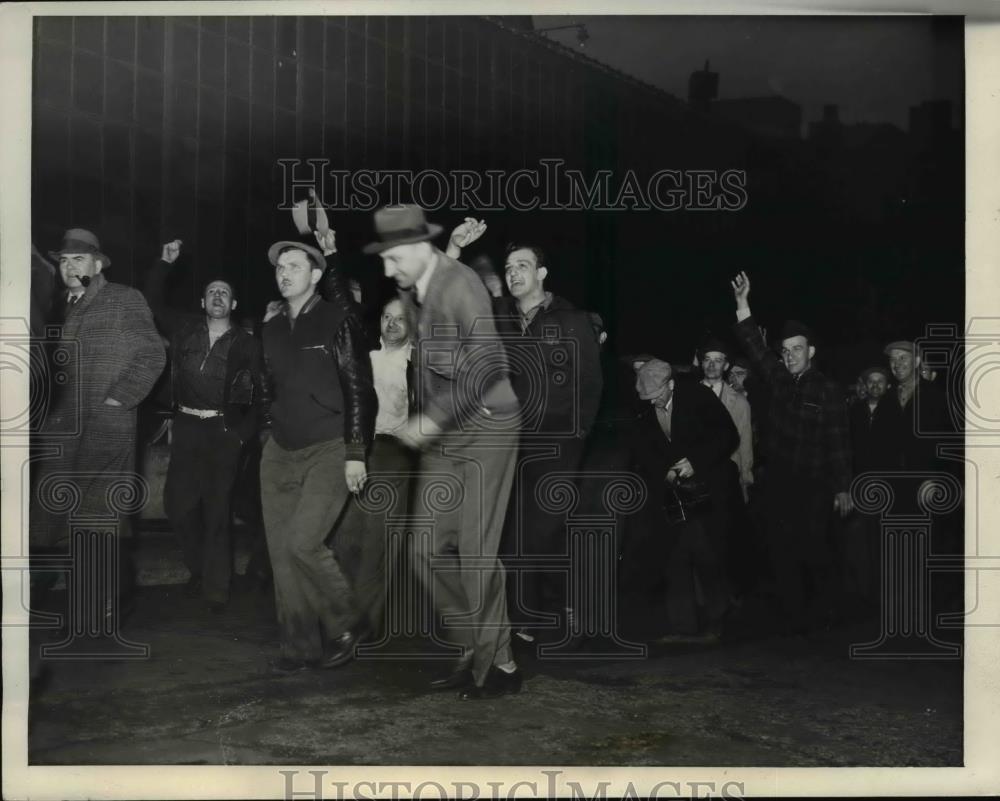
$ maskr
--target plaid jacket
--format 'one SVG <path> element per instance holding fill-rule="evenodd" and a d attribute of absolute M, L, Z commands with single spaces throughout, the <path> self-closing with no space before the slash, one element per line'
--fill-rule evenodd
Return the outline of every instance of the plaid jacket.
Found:
<path fill-rule="evenodd" d="M 790 374 L 776 354 L 767 347 L 752 316 L 736 324 L 734 330 L 745 351 L 769 386 L 771 393 L 768 415 L 768 435 L 765 447 L 769 466 L 772 471 L 816 481 L 833 493 L 849 491 L 852 475 L 848 417 L 843 395 L 838 386 L 813 368 L 795 377 Z"/>

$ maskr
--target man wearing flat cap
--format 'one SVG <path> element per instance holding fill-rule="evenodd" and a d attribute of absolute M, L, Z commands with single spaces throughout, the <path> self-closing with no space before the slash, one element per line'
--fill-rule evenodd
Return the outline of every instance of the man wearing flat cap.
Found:
<path fill-rule="evenodd" d="M 165 364 L 165 351 L 148 305 L 138 290 L 108 281 L 104 273 L 112 262 L 103 252 L 96 234 L 76 227 L 66 231 L 61 248 L 49 254 L 57 262 L 65 293 L 58 300 L 65 312 L 57 346 L 71 358 L 60 368 L 66 380 L 52 386 L 49 409 L 40 431 L 46 443 L 61 445 L 61 454 L 40 464 L 37 492 L 53 491 L 53 497 L 35 497 L 31 525 L 32 544 L 44 548 L 66 549 L 69 535 L 67 516 L 51 511 L 59 505 L 55 487 L 43 477 L 71 472 L 80 500 L 75 516 L 82 518 L 115 518 L 118 514 L 109 507 L 111 483 L 134 471 L 138 406 L 152 389 Z M 115 617 L 116 601 L 127 601 L 133 578 L 126 550 L 119 555 L 119 598 L 104 598 L 106 617 Z M 120 538 L 129 536 L 128 517 L 117 520 Z"/>
<path fill-rule="evenodd" d="M 797 321 L 787 321 L 781 333 L 781 359 L 767 347 L 749 308 L 750 280 L 744 272 L 731 281 L 737 308 L 736 336 L 770 390 L 767 454 L 768 471 L 765 489 L 768 537 L 773 570 L 782 603 L 785 623 L 791 631 L 803 631 L 831 612 L 830 557 L 827 540 L 831 512 L 836 511 L 844 518 L 853 509 L 849 492 L 852 476 L 847 414 L 843 393 L 812 365 L 815 338 L 808 327 Z M 807 598 L 807 589 L 811 583 L 813 592 Z"/>
<path fill-rule="evenodd" d="M 415 568 L 421 581 L 428 585 L 444 619 L 462 621 L 443 634 L 462 650 L 451 674 L 431 684 L 436 689 L 459 689 L 460 699 L 473 699 L 519 692 L 522 679 L 511 653 L 504 570 L 497 553 L 516 462 L 521 410 L 510 382 L 507 358 L 494 322 L 490 296 L 476 272 L 444 254 L 430 242 L 442 232 L 441 226 L 427 223 L 422 209 L 416 206 L 394 206 L 376 211 L 373 221 L 378 240 L 363 249 L 382 258 L 386 277 L 394 279 L 405 302 L 413 306 L 417 322 L 417 344 L 413 355 L 417 385 L 417 411 L 396 435 L 406 444 L 422 451 L 414 495 L 416 512 L 436 519 L 431 554 L 417 554 Z M 464 494 L 455 508 L 444 511 L 431 508 L 441 482 L 457 485 Z"/>
<path fill-rule="evenodd" d="M 955 460 L 939 460 L 936 450 L 937 440 L 930 434 L 950 430 L 946 398 L 937 385 L 919 376 L 920 360 L 914 341 L 899 340 L 887 344 L 884 350 L 896 385 L 887 393 L 888 411 L 894 418 L 893 435 L 896 468 L 909 471 L 931 471 L 946 467 L 954 470 Z"/>
<path fill-rule="evenodd" d="M 696 381 L 678 382 L 669 363 L 653 358 L 637 371 L 636 391 L 644 406 L 633 429 L 631 451 L 636 467 L 647 483 L 653 507 L 647 511 L 648 524 L 644 536 L 653 540 L 671 537 L 667 562 L 668 589 L 667 606 L 669 635 L 694 635 L 702 622 L 707 626 L 709 634 L 717 634 L 729 601 L 724 568 L 726 530 L 719 524 L 720 508 L 724 517 L 730 495 L 735 491 L 736 469 L 729 456 L 740 443 L 737 431 L 726 410 L 710 390 Z M 665 519 L 660 510 L 673 504 L 675 490 L 682 503 L 692 503 L 687 496 L 704 495 L 708 500 L 685 510 L 683 521 Z M 704 608 L 701 615 L 697 614 L 695 584 L 696 577 L 702 589 Z M 630 556 L 635 557 L 638 543 L 631 543 Z"/>
<path fill-rule="evenodd" d="M 356 308 L 348 303 L 324 301 L 316 291 L 326 268 L 324 256 L 316 247 L 295 241 L 278 241 L 267 252 L 284 302 L 279 312 L 263 327 L 266 409 L 271 421 L 271 435 L 263 448 L 260 469 L 262 507 L 267 543 L 272 565 L 277 613 L 281 637 L 281 656 L 270 665 L 274 673 L 286 674 L 315 666 L 333 668 L 353 659 L 356 645 L 367 633 L 367 618 L 356 602 L 353 590 L 326 542 L 351 495 L 362 492 L 367 481 L 366 458 L 372 439 L 377 405 L 362 321 Z"/>

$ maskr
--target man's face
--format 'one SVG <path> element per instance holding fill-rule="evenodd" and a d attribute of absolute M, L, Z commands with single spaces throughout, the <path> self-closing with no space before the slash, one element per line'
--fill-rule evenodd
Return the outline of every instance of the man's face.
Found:
<path fill-rule="evenodd" d="M 205 289 L 201 304 L 208 317 L 214 319 L 224 319 L 228 318 L 237 305 L 233 295 L 232 288 L 226 281 L 212 281 Z"/>
<path fill-rule="evenodd" d="M 409 335 L 409 329 L 402 302 L 398 300 L 393 300 L 384 307 L 380 323 L 381 335 L 387 345 L 398 346 L 407 340 Z"/>
<path fill-rule="evenodd" d="M 83 286 L 79 279 L 83 276 L 92 278 L 103 270 L 103 263 L 92 254 L 88 253 L 76 254 L 65 253 L 60 256 L 59 265 L 60 273 L 65 286 L 71 290 L 79 290 Z"/>
<path fill-rule="evenodd" d="M 312 293 L 322 276 L 322 272 L 319 268 L 312 265 L 305 251 L 294 249 L 285 252 L 279 255 L 275 272 L 277 285 L 282 296 L 287 300 L 294 300 Z"/>
<path fill-rule="evenodd" d="M 505 280 L 512 297 L 518 298 L 530 295 L 540 290 L 547 272 L 546 267 L 538 268 L 536 255 L 529 249 L 517 249 L 508 254 L 505 264 Z"/>
<path fill-rule="evenodd" d="M 898 383 L 905 383 L 911 380 L 913 376 L 915 367 L 915 362 L 913 354 L 908 351 L 900 349 L 892 349 L 889 354 L 889 364 L 894 377 Z"/>
<path fill-rule="evenodd" d="M 885 394 L 888 384 L 887 376 L 881 373 L 876 372 L 869 375 L 865 384 L 869 399 L 878 400 Z"/>
<path fill-rule="evenodd" d="M 744 391 L 744 383 L 748 375 L 748 371 L 744 367 L 734 366 L 729 372 L 728 376 L 729 384 L 736 390 L 741 392 Z"/>
<path fill-rule="evenodd" d="M 411 289 L 423 275 L 429 266 L 432 252 L 430 246 L 425 242 L 398 245 L 381 253 L 386 277 L 395 280 L 397 286 L 403 289 Z"/>
<path fill-rule="evenodd" d="M 815 351 L 804 336 L 795 336 L 781 341 L 781 356 L 786 367 L 791 375 L 797 375 L 808 369 Z"/>
<path fill-rule="evenodd" d="M 701 363 L 702 369 L 706 378 L 713 381 L 721 379 L 728 366 L 728 362 L 724 353 L 716 351 L 707 351 L 703 356 Z"/>

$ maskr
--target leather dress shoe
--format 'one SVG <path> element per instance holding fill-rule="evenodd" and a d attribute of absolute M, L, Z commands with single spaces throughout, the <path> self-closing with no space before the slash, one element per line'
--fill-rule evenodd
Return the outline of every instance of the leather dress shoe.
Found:
<path fill-rule="evenodd" d="M 435 691 L 456 689 L 466 687 L 473 684 L 473 678 L 471 670 L 471 663 L 468 661 L 461 661 L 451 673 L 443 677 L 430 682 L 430 688 Z"/>
<path fill-rule="evenodd" d="M 504 695 L 520 693 L 523 681 L 523 675 L 518 668 L 509 673 L 500 669 L 492 665 L 483 686 L 472 685 L 461 690 L 458 697 L 462 700 L 477 700 L 500 697 Z"/>
<path fill-rule="evenodd" d="M 326 669 L 340 666 L 354 659 L 356 647 L 366 635 L 366 630 L 348 630 L 339 636 L 324 649 L 324 654 L 319 667 Z"/>

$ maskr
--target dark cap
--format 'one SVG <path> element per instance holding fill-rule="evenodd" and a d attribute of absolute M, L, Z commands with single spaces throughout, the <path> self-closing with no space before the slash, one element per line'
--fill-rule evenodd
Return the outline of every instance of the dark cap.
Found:
<path fill-rule="evenodd" d="M 882 374 L 888 380 L 890 377 L 890 372 L 888 369 L 881 366 L 873 366 L 864 370 L 860 375 L 860 380 L 863 382 L 867 382 L 871 375 L 878 373 Z"/>
<path fill-rule="evenodd" d="M 798 320 L 791 319 L 786 321 L 781 329 L 780 338 L 780 343 L 790 338 L 801 336 L 805 338 L 811 345 L 815 344 L 815 339 L 813 331 L 810 327 Z"/>
<path fill-rule="evenodd" d="M 730 349 L 720 338 L 713 336 L 708 336 L 702 342 L 698 350 L 698 355 L 699 359 L 703 359 L 708 352 L 718 352 L 723 354 L 728 360 Z"/>

